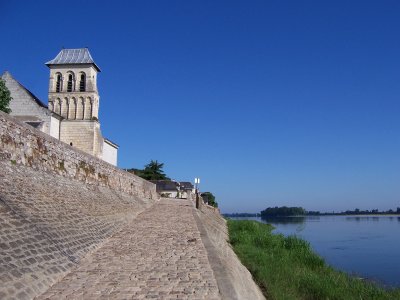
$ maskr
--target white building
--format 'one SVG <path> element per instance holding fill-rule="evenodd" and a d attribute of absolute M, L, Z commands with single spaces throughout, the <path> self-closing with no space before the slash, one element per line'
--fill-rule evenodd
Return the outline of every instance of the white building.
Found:
<path fill-rule="evenodd" d="M 99 96 L 97 86 L 97 74 L 101 71 L 92 58 L 87 47 L 78 49 L 62 49 L 54 59 L 46 63 L 50 70 L 48 101 L 48 107 L 29 91 L 13 78 L 9 72 L 5 72 L 2 76 L 13 98 L 10 104 L 11 115 L 68 144 L 112 164 L 117 166 L 118 145 L 103 137 L 101 133 L 98 115 L 99 109 Z"/>

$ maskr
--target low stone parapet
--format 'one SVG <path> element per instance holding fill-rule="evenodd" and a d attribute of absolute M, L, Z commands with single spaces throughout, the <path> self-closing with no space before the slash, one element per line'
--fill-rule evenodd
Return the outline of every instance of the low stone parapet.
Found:
<path fill-rule="evenodd" d="M 31 167 L 34 169 L 49 172 L 81 181 L 93 185 L 104 186 L 114 190 L 128 194 L 150 199 L 159 199 L 155 185 L 133 174 L 129 173 L 79 150 L 35 129 L 28 125 L 18 121 L 14 118 L 0 111 L 0 160 Z"/>

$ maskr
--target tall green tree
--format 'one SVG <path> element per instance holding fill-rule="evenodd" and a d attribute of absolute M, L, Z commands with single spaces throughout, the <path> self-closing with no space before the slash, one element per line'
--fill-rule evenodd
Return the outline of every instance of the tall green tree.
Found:
<path fill-rule="evenodd" d="M 139 169 L 130 169 L 126 171 L 131 172 L 138 176 L 143 178 L 147 180 L 167 180 L 171 179 L 167 177 L 163 171 L 164 163 L 160 163 L 156 160 L 151 160 L 149 164 L 145 165 L 144 169 L 143 170 Z"/>
<path fill-rule="evenodd" d="M 207 203 L 208 204 L 214 207 L 218 207 L 218 204 L 216 200 L 215 201 L 215 196 L 210 192 L 205 192 L 200 195 L 203 197 L 203 198 Z"/>
<path fill-rule="evenodd" d="M 10 113 L 11 111 L 10 107 L 9 109 L 9 104 L 12 98 L 10 92 L 6 86 L 4 80 L 3 81 L 0 77 L 0 111 L 7 112 L 5 113 Z"/>
<path fill-rule="evenodd" d="M 165 174 L 163 170 L 164 164 L 165 163 L 160 163 L 156 160 L 151 160 L 149 164 L 145 165 L 145 167 L 143 171 L 145 177 L 144 178 L 148 180 L 164 180 L 169 179 Z"/>

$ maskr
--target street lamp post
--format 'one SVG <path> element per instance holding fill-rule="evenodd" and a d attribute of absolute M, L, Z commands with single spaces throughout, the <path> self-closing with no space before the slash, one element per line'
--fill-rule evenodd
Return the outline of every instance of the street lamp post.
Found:
<path fill-rule="evenodd" d="M 196 201 L 196 208 L 199 209 L 200 205 L 200 201 L 199 197 L 198 186 L 200 182 L 200 178 L 195 178 L 195 185 Z"/>

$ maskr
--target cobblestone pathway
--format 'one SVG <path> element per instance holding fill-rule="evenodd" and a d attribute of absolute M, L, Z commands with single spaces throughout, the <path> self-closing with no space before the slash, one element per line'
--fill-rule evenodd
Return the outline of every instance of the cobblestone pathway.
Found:
<path fill-rule="evenodd" d="M 188 200 L 173 200 L 163 199 L 146 212 L 141 214 L 130 224 L 105 242 L 103 246 L 83 259 L 78 268 L 68 275 L 37 299 L 146 299 L 150 298 L 161 299 L 220 299 L 218 287 L 196 224 L 192 212 L 193 206 Z"/>

